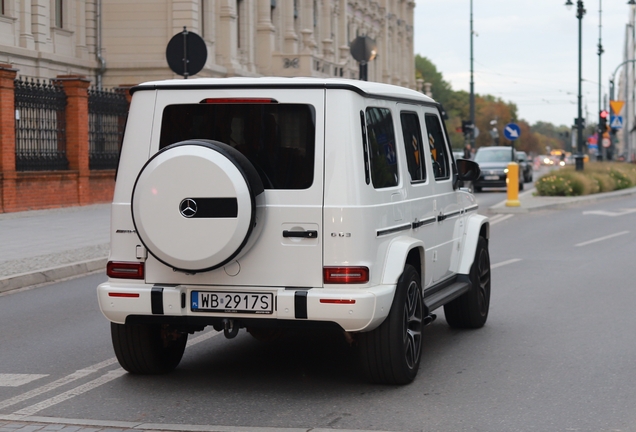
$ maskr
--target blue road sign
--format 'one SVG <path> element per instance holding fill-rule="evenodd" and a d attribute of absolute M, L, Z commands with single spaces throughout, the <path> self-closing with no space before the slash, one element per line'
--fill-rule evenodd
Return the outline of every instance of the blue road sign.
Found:
<path fill-rule="evenodd" d="M 504 130 L 504 134 L 505 138 L 511 141 L 513 141 L 519 138 L 520 134 L 520 128 L 517 124 L 513 123 L 510 123 L 505 126 Z"/>
<path fill-rule="evenodd" d="M 614 129 L 619 129 L 623 128 L 623 117 L 621 116 L 612 115 L 610 119 L 610 127 Z"/>

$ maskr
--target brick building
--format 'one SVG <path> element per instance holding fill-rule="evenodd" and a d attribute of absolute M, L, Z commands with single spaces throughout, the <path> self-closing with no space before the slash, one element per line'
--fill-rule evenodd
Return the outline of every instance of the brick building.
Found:
<path fill-rule="evenodd" d="M 103 0 L 0 0 L 0 94 L 0 212 L 75 205 L 110 201 L 115 169 L 91 164 L 90 136 L 95 133 L 89 124 L 89 85 L 112 88 L 137 84 L 145 81 L 178 77 L 167 67 L 166 47 L 171 38 L 185 28 L 203 37 L 207 50 L 207 60 L 198 77 L 255 76 L 302 76 L 359 78 L 359 64 L 350 54 L 349 43 L 359 36 L 367 36 L 376 42 L 375 57 L 367 66 L 368 80 L 416 88 L 413 54 L 413 0 L 143 0 L 135 1 Z M 58 150 L 64 140 L 64 167 L 55 169 L 20 163 L 15 131 L 22 125 L 15 107 L 13 78 L 55 79 L 56 86 L 62 88 L 66 97 L 64 138 L 59 133 L 51 139 Z"/>

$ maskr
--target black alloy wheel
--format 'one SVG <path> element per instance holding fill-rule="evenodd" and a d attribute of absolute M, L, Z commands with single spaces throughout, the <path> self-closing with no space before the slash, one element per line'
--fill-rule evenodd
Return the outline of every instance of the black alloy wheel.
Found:
<path fill-rule="evenodd" d="M 358 340 L 361 365 L 364 373 L 371 382 L 382 384 L 407 384 L 413 381 L 417 374 L 420 362 L 422 349 L 422 336 L 424 307 L 422 298 L 421 277 L 414 267 L 407 264 L 397 283 L 394 299 L 388 316 L 380 326 L 369 332 L 360 333 Z"/>
<path fill-rule="evenodd" d="M 491 289 L 491 276 L 490 263 L 487 240 L 480 236 L 478 240 L 475 256 L 469 275 L 471 283 L 471 289 L 460 297 L 443 306 L 446 320 L 449 325 L 454 328 L 479 328 L 483 327 L 487 320 L 489 308 Z"/>

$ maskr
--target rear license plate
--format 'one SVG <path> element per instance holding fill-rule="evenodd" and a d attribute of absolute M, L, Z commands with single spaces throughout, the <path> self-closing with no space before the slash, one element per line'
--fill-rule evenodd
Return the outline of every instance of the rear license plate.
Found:
<path fill-rule="evenodd" d="M 484 176 L 484 180 L 499 180 L 499 176 L 493 175 L 489 176 Z"/>
<path fill-rule="evenodd" d="M 239 292 L 221 292 L 191 291 L 191 310 L 197 312 L 216 312 L 269 314 L 273 314 L 273 302 L 274 298 L 273 293 Z"/>

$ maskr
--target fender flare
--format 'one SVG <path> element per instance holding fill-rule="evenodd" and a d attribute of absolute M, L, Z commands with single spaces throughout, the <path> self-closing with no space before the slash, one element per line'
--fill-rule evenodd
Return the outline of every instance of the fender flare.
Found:
<path fill-rule="evenodd" d="M 465 232 L 463 242 L 463 249 L 458 270 L 458 274 L 469 274 L 473 263 L 477 246 L 478 240 L 483 231 L 485 237 L 488 241 L 490 228 L 488 218 L 485 216 L 477 214 L 472 214 L 467 218 Z"/>
<path fill-rule="evenodd" d="M 425 267 L 424 252 L 425 250 L 424 243 L 420 240 L 405 236 L 401 236 L 394 239 L 390 244 L 388 248 L 382 278 L 382 283 L 387 285 L 396 284 L 404 269 L 409 252 L 416 248 L 420 249 L 420 267 L 423 273 Z"/>

